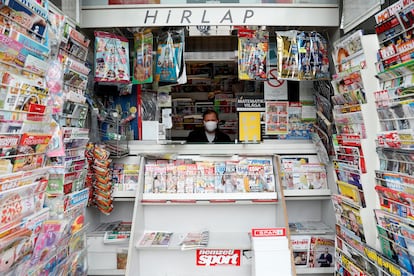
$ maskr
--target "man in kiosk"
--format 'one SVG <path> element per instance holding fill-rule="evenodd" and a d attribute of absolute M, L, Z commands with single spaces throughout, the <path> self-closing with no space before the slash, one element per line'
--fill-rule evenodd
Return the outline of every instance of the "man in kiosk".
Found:
<path fill-rule="evenodd" d="M 203 128 L 197 128 L 189 133 L 187 140 L 188 143 L 221 143 L 232 142 L 229 136 L 218 129 L 218 125 L 219 121 L 218 115 L 216 111 L 209 109 L 203 113 Z"/>

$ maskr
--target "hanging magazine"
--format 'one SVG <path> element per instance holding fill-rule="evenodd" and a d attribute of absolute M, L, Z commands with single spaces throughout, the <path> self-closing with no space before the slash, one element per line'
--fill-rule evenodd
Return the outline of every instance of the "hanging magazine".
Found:
<path fill-rule="evenodd" d="M 134 46 L 135 58 L 134 62 L 133 83 L 135 84 L 152 83 L 153 79 L 152 69 L 153 67 L 153 60 L 152 56 L 153 50 L 153 34 L 150 32 L 141 32 L 134 35 Z"/>
<path fill-rule="evenodd" d="M 238 48 L 239 80 L 267 80 L 266 69 L 266 62 L 268 53 L 269 35 L 268 31 L 259 31 L 243 29 L 239 31 Z"/>
<path fill-rule="evenodd" d="M 279 78 L 290 79 L 298 79 L 299 75 L 298 62 L 298 52 L 297 35 L 297 31 L 288 31 L 284 32 L 276 32 L 277 45 L 278 65 Z"/>
<path fill-rule="evenodd" d="M 129 56 L 129 48 L 128 39 L 114 34 L 100 31 L 95 31 L 95 81 L 101 82 L 127 83 L 130 81 Z"/>
<path fill-rule="evenodd" d="M 155 77 L 156 81 L 174 83 L 178 81 L 180 77 L 183 73 L 183 61 L 184 39 L 184 33 L 182 29 L 172 32 L 168 32 L 160 37 L 159 38 L 159 42 L 157 50 L 157 60 L 155 72 Z"/>

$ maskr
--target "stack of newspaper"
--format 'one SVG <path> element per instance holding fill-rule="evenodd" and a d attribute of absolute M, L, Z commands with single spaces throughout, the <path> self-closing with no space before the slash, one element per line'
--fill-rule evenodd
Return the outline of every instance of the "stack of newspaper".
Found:
<path fill-rule="evenodd" d="M 205 230 L 207 231 L 195 232 L 190 232 L 186 233 L 186 234 L 182 240 L 179 245 L 180 245 L 182 250 L 189 250 L 194 249 L 203 248 L 207 247 L 209 239 L 209 231 Z"/>

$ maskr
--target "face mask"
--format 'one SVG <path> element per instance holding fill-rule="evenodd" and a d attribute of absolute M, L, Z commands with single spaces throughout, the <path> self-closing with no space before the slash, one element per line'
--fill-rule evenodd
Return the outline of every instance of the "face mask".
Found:
<path fill-rule="evenodd" d="M 205 127 L 208 132 L 212 132 L 216 130 L 217 126 L 217 122 L 215 121 L 206 121 L 208 122 L 204 122 Z"/>

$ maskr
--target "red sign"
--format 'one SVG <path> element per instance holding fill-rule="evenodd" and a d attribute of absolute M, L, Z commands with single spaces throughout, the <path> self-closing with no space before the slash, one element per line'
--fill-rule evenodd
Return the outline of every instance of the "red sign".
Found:
<path fill-rule="evenodd" d="M 275 237 L 286 236 L 286 228 L 255 228 L 257 229 L 252 229 L 252 237 Z"/>
<path fill-rule="evenodd" d="M 198 249 L 196 253 L 196 266 L 214 266 L 221 265 L 240 266 L 241 250 L 225 249 Z"/>
<path fill-rule="evenodd" d="M 279 87 L 283 85 L 284 84 L 284 80 L 279 80 L 277 77 L 277 69 L 272 69 L 268 72 L 267 81 L 268 85 L 274 87 Z"/>

